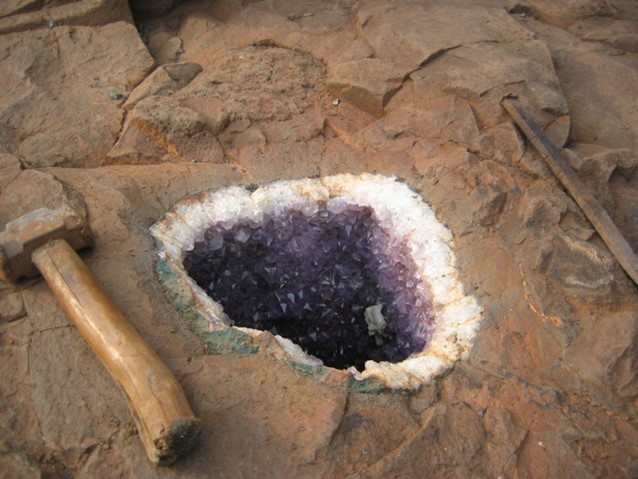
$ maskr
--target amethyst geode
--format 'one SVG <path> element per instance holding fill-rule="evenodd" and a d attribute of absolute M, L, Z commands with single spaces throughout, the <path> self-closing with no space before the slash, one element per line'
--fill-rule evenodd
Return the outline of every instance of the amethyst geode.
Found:
<path fill-rule="evenodd" d="M 189 274 L 212 298 L 223 306 L 234 325 L 268 331 L 292 340 L 307 353 L 319 358 L 328 366 L 343 369 L 353 366 L 362 371 L 367 360 L 398 362 L 423 349 L 427 339 L 427 324 L 433 321 L 431 309 L 419 299 L 416 289 L 418 279 L 415 266 L 404 244 L 391 245 L 390 233 L 380 227 L 372 209 L 364 206 L 346 205 L 338 212 L 330 211 L 322 201 L 311 215 L 292 209 L 285 209 L 273 215 L 265 215 L 261 221 L 240 221 L 231 226 L 215 225 L 207 229 L 202 237 L 184 257 L 184 267 Z M 381 315 L 388 322 L 379 330 L 371 327 L 365 316 L 366 309 L 381 304 Z"/>
<path fill-rule="evenodd" d="M 234 186 L 208 191 L 180 201 L 150 229 L 158 247 L 157 273 L 170 300 L 191 320 L 194 331 L 217 351 L 255 352 L 264 344 L 268 351 L 307 371 L 326 365 L 345 370 L 335 375 L 360 381 L 373 379 L 390 388 L 415 388 L 437 376 L 469 353 L 483 314 L 474 297 L 466 295 L 455 266 L 452 233 L 437 220 L 431 208 L 409 186 L 382 175 L 350 175 L 346 174 L 310 179 L 279 181 L 253 188 Z"/>

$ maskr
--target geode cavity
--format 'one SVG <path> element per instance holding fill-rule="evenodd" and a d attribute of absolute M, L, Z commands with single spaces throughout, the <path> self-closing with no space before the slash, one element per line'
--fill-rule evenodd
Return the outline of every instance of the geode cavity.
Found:
<path fill-rule="evenodd" d="M 312 180 L 281 181 L 253 189 L 234 187 L 209 192 L 180 202 L 151 229 L 160 247 L 160 261 L 187 285 L 183 294 L 191 294 L 211 329 L 241 327 L 248 331 L 270 331 L 295 362 L 315 364 L 318 357 L 326 366 L 350 370 L 356 379 L 375 377 L 390 387 L 413 387 L 434 376 L 468 352 L 482 314 L 474 298 L 465 295 L 455 271 L 450 232 L 437 221 L 429 207 L 412 190 L 391 178 L 372 175 L 340 175 Z"/>
<path fill-rule="evenodd" d="M 220 224 L 211 226 L 184 256 L 185 269 L 201 288 L 223 307 L 235 325 L 268 331 L 292 340 L 306 352 L 321 359 L 328 366 L 343 369 L 353 366 L 362 371 L 367 360 L 398 362 L 423 349 L 427 339 L 427 327 L 433 320 L 430 308 L 419 299 L 415 288 L 419 279 L 405 244 L 390 245 L 388 234 L 379 225 L 371 207 L 320 202 L 313 212 L 285 208 L 275 214 L 266 214 L 261 221 L 239 221 L 232 226 Z M 381 317 L 389 319 L 384 328 L 372 331 L 366 319 L 366 310 L 381 305 Z"/>

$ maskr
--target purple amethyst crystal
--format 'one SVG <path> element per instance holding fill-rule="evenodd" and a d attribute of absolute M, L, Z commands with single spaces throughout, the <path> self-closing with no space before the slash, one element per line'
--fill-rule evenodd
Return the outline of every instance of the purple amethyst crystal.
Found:
<path fill-rule="evenodd" d="M 416 268 L 404 244 L 393 244 L 391 236 L 379 226 L 370 207 L 348 205 L 338 213 L 327 210 L 325 203 L 320 203 L 317 211 L 308 217 L 298 210 L 286 210 L 274 215 L 265 215 L 262 222 L 240 221 L 232 226 L 217 224 L 205 231 L 204 235 L 184 257 L 184 266 L 192 278 L 216 301 L 221 304 L 235 325 L 269 331 L 292 340 L 310 354 L 321 359 L 328 366 L 343 369 L 353 366 L 362 371 L 366 360 L 397 362 L 404 360 L 412 353 L 423 350 L 427 340 L 426 326 L 433 321 L 431 308 L 418 299 Z M 381 304 L 381 313 L 387 324 L 383 331 L 371 330 L 365 318 L 366 309 Z"/>

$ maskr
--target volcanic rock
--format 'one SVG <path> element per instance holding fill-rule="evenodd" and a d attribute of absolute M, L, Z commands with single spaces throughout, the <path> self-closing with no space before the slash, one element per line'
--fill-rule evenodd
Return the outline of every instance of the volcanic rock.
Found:
<path fill-rule="evenodd" d="M 0 122 L 5 126 L 9 142 L 9 152 L 20 157 L 24 164 L 34 167 L 59 165 L 74 166 L 97 166 L 112 146 L 120 132 L 123 114 L 118 102 L 112 99 L 112 93 L 124 94 L 131 91 L 148 73 L 153 63 L 133 26 L 125 23 L 115 23 L 101 27 L 61 27 L 0 36 L 0 49 L 9 53 L 0 60 L 0 83 L 8 86 L 0 91 Z M 100 73 L 91 75 L 87 70 L 90 66 L 91 71 Z"/>

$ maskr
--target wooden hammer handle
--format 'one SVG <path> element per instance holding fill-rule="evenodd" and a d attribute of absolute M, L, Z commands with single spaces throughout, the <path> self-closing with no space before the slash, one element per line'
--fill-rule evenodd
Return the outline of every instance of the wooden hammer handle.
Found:
<path fill-rule="evenodd" d="M 134 416 L 143 444 L 150 459 L 155 465 L 167 465 L 172 463 L 184 452 L 194 445 L 199 435 L 199 421 L 195 416 L 179 383 L 169 369 L 127 320 L 99 286 L 84 263 L 65 240 L 57 240 L 38 248 L 32 255 L 33 261 L 46 280 L 67 316 L 90 345 L 115 380 L 124 392 Z"/>

